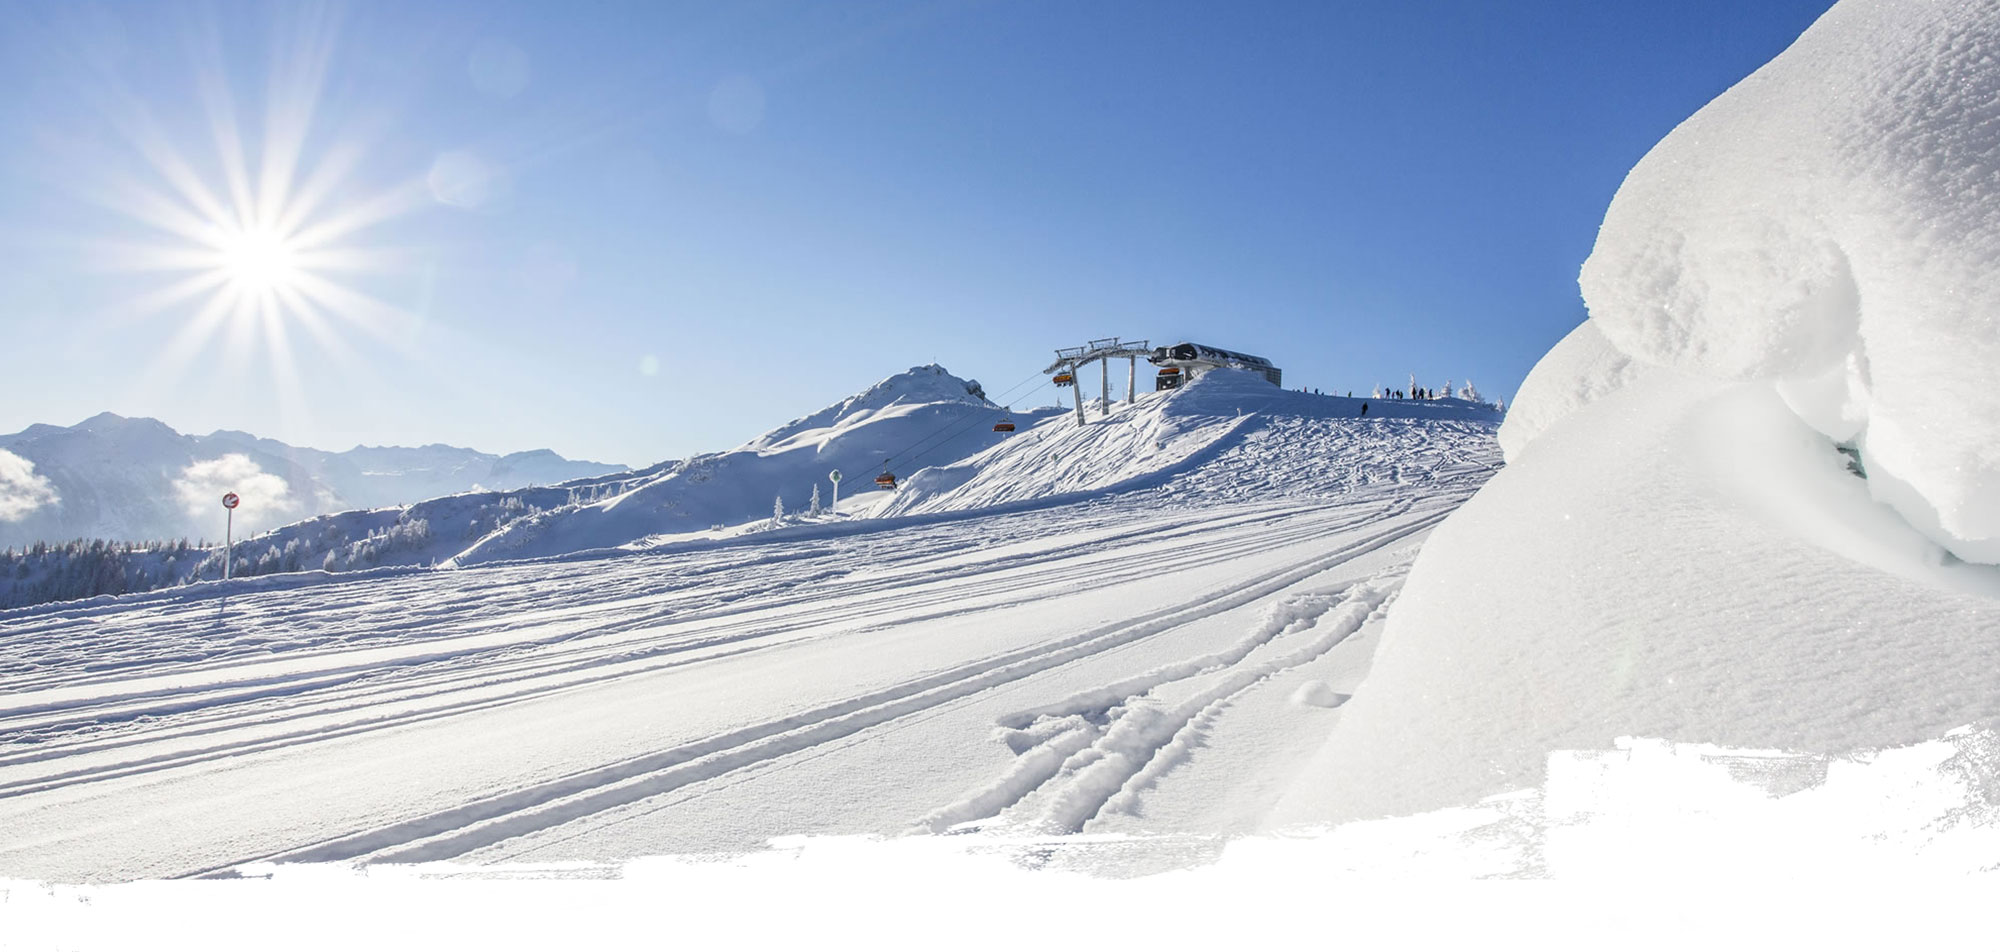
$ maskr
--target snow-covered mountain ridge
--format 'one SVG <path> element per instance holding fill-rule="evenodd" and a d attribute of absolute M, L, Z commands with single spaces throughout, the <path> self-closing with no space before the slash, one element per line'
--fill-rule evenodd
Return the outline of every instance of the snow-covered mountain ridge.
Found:
<path fill-rule="evenodd" d="M 684 536 L 771 519 L 778 507 L 792 513 L 810 509 L 814 491 L 830 507 L 834 488 L 827 476 L 837 469 L 847 478 L 840 491 L 851 501 L 876 489 L 871 480 L 887 466 L 905 469 L 930 463 L 948 463 L 1004 442 L 1006 435 L 992 429 L 1007 413 L 987 399 L 977 382 L 957 378 L 938 365 L 925 365 L 890 376 L 851 397 L 769 431 L 730 451 L 692 456 L 614 496 L 508 526 L 455 555 L 454 566 L 501 559 L 534 558 Z M 1023 426 L 1052 415 L 1054 410 L 1012 414 Z"/>
<path fill-rule="evenodd" d="M 103 413 L 69 427 L 40 424 L 0 437 L 0 450 L 31 467 L 24 478 L 44 488 L 31 508 L 0 514 L 0 548 L 84 538 L 136 541 L 219 537 L 219 496 L 237 490 L 244 500 L 235 520 L 240 534 L 246 534 L 306 517 L 352 509 L 400 505 L 474 489 L 507 490 L 623 471 L 619 465 L 567 460 L 547 449 L 500 455 L 438 444 L 416 447 L 359 446 L 341 453 L 295 446 L 232 429 L 202 436 L 181 434 L 158 420 Z"/>

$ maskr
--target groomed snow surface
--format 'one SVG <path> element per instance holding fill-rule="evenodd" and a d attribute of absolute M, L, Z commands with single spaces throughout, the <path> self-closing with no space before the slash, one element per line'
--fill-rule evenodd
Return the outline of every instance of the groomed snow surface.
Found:
<path fill-rule="evenodd" d="M 1170 870 L 1218 853 L 1225 837 L 1256 831 L 1365 675 L 1381 624 L 1424 537 L 1498 466 L 1494 413 L 1466 403 L 1375 404 L 1363 419 L 1357 401 L 1278 391 L 1252 376 L 1219 371 L 1172 394 L 1150 394 L 1079 424 L 1053 416 L 975 457 L 950 487 L 867 504 L 883 517 L 804 521 L 761 532 L 353 579 L 314 573 L 11 612 L 0 640 L 0 875 L 96 883 L 222 873 L 260 862 L 613 863 L 648 855 L 756 851 L 789 834 L 1154 834 L 1146 848 L 1093 855 L 1094 869 Z M 811 419 L 734 457 L 772 461 L 830 435 Z M 962 393 L 867 408 L 901 419 Z"/>

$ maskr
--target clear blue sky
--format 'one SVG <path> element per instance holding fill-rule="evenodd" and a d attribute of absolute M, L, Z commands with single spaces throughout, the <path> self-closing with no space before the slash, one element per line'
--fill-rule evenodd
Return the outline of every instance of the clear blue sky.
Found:
<path fill-rule="evenodd" d="M 1363 392 L 1376 383 L 1472 378 L 1489 395 L 1509 397 L 1536 359 L 1584 316 L 1574 278 L 1622 175 L 1677 122 L 1780 51 L 1830 4 L 1825 0 L 1214 2 L 647 2 L 627 3 L 57 4 L 0 6 L 0 433 L 111 411 L 157 417 L 188 433 L 231 427 L 319 448 L 445 442 L 500 452 L 531 448 L 631 464 L 726 448 L 912 365 L 936 361 L 999 392 L 1091 336 L 1205 341 L 1274 358 L 1291 385 Z M 250 206 L 289 214 L 264 225 L 229 225 Z"/>

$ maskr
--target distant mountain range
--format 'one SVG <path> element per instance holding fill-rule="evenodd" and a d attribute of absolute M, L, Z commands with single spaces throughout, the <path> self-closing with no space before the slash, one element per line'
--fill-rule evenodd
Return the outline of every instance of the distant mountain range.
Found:
<path fill-rule="evenodd" d="M 716 538 L 813 520 L 850 518 L 889 498 L 873 480 L 889 466 L 906 476 L 992 448 L 1009 436 L 993 426 L 1003 418 L 1018 420 L 1022 430 L 1062 410 L 1051 408 L 1011 412 L 987 400 L 979 384 L 930 364 L 888 377 L 856 395 L 724 452 L 660 462 L 639 470 L 567 461 L 545 451 L 500 457 L 441 446 L 324 453 L 230 432 L 188 438 L 157 422 L 102 415 L 72 428 L 38 427 L 0 439 L 0 608 L 143 591 L 222 576 L 221 496 L 233 490 L 244 498 L 235 518 L 233 574 L 239 578 L 316 570 L 339 572 L 549 556 L 678 536 Z M 831 507 L 834 469 L 850 474 L 840 514 L 813 512 L 816 490 Z M 80 537 L 168 541 L 159 547 L 57 542 Z M 8 555 L 25 538 L 53 543 Z M 212 546 L 178 545 L 182 537 Z"/>
<path fill-rule="evenodd" d="M 203 436 L 183 435 L 158 420 L 103 413 L 70 427 L 36 424 L 16 434 L 0 435 L 0 491 L 12 487 L 18 504 L 1 508 L 0 548 L 81 538 L 122 540 L 219 539 L 223 532 L 222 493 L 235 491 L 243 498 L 234 521 L 239 539 L 251 532 L 327 513 L 399 505 L 470 490 L 510 490 L 626 471 L 626 466 L 566 459 L 546 449 L 499 455 L 439 444 L 412 448 L 358 446 L 342 453 L 298 447 L 239 431 L 222 430 Z M 31 473 L 4 453 L 33 464 Z"/>

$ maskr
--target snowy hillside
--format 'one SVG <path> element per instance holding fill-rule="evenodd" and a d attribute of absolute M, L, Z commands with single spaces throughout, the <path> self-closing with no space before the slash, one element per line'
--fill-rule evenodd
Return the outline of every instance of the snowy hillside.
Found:
<path fill-rule="evenodd" d="M 808 509 L 815 487 L 831 505 L 830 470 L 843 471 L 843 494 L 869 492 L 885 463 L 904 472 L 929 462 L 952 462 L 1001 442 L 1007 437 L 992 428 L 1006 413 L 987 399 L 977 383 L 953 376 L 932 364 L 891 376 L 850 398 L 775 429 L 727 452 L 692 456 L 613 498 L 518 523 L 482 539 L 457 556 L 455 564 L 469 565 L 492 560 L 548 556 L 625 545 L 770 520 L 780 502 L 788 513 Z M 1053 410 L 1012 414 L 1023 427 Z"/>
<path fill-rule="evenodd" d="M 1621 736 L 1789 755 L 1795 781 L 1765 787 L 1779 797 L 1820 786 L 1830 758 L 1915 760 L 1917 777 L 1950 778 L 1972 801 L 1933 804 L 1906 836 L 1925 850 L 1989 823 L 1995 772 L 1991 734 L 1953 732 L 2000 718 L 2000 567 L 2000 398 L 1988 379 L 1999 366 L 2000 156 L 2000 9 L 1989 3 L 1847 0 L 1828 13 L 1783 54 L 1686 121 L 1638 163 L 1612 203 L 1581 282 L 1592 316 L 1534 368 L 1501 435 L 1511 464 L 1433 535 L 1388 625 L 1373 674 L 1338 725 L 1288 815 L 1324 819 L 1422 811 L 1541 786 L 1554 751 L 1609 751 Z M 1990 870 L 1994 855 L 1938 849 L 1938 861 Z M 1880 835 L 1843 813 L 1858 845 Z M 1776 802 L 1755 795 L 1721 804 L 1745 810 Z M 1873 802 L 1900 804 L 1917 793 L 1907 786 Z"/>
<path fill-rule="evenodd" d="M 340 453 L 296 447 L 238 431 L 220 431 L 204 436 L 182 435 L 159 421 L 104 413 L 71 427 L 37 424 L 15 434 L 0 435 L 0 548 L 84 538 L 136 541 L 220 538 L 220 494 L 236 490 L 244 501 L 235 518 L 239 533 L 248 534 L 312 516 L 344 510 L 399 505 L 474 489 L 507 490 L 623 471 L 620 466 L 565 459 L 545 449 L 501 456 L 455 447 L 359 447 Z M 33 503 L 9 506 L 9 497 Z"/>
<path fill-rule="evenodd" d="M 2000 362 L 2000 6 L 1972 0 L 1843 0 L 1789 49 L 1661 140 L 1618 190 L 1580 281 L 1591 316 L 1539 362 L 1507 419 L 1477 402 L 1325 398 L 1224 371 L 1087 416 L 1020 412 L 1009 436 L 978 386 L 932 366 L 912 370 L 733 449 L 636 473 L 326 517 L 259 538 L 269 559 L 321 532 L 349 572 L 295 571 L 0 612 L 0 877 L 95 883 L 165 877 L 333 877 L 283 864 L 360 863 L 373 878 L 623 877 L 638 857 L 699 856 L 704 877 L 787 868 L 830 839 L 848 848 L 828 922 L 859 908 L 907 918 L 923 904 L 852 859 L 865 850 L 948 843 L 1022 869 L 1128 876 L 1280 852 L 1309 863 L 1263 866 L 1248 902 L 1189 894 L 1236 917 L 1202 947 L 1233 943 L 1270 908 L 1311 910 L 1320 944 L 1355 944 L 1337 900 L 1384 881 L 1430 905 L 1415 916 L 1474 922 L 1472 941 L 1507 941 L 1480 907 L 1404 886 L 1413 877 L 1553 875 L 1618 884 L 1618 896 L 1721 883 L 1781 935 L 1886 903 L 1828 888 L 1864 876 L 1938 890 L 1938 874 L 2000 870 L 2000 394 L 1985 378 Z M 932 937 L 1063 942 L 1000 920 L 1048 909 L 983 880 L 969 895 L 987 908 Z M 833 467 L 864 488 L 886 460 L 903 484 L 816 518 L 795 515 Z M 1181 921 L 1158 879 L 1103 903 L 1055 898 L 1105 920 Z M 0 457 L 0 481 L 35 500 L 39 476 Z M 1596 909 L 1632 945 L 1630 901 Z M 1909 945 L 1921 914 L 1867 939 Z M 1705 896 L 1652 916 L 1711 919 Z M 1984 908 L 1946 889 L 1939 906 Z"/>
<path fill-rule="evenodd" d="M 545 525 L 646 500 L 648 532 L 677 526 L 661 503 L 704 508 L 696 523 L 737 504 L 768 520 L 770 483 L 869 458 L 932 434 L 971 464 L 963 481 L 893 517 L 795 521 L 781 529 L 461 568 L 275 575 L 0 615 L 0 875 L 99 881 L 223 871 L 262 859 L 610 863 L 656 853 L 760 850 L 771 837 L 812 832 L 931 836 L 939 832 L 1182 833 L 1158 850 L 1122 850 L 1085 861 L 1171 869 L 1257 829 L 1366 674 L 1382 621 L 1423 538 L 1499 466 L 1491 412 L 1452 404 L 1388 406 L 1289 392 L 1225 374 L 1085 422 L 1053 415 L 1006 438 L 990 430 L 999 411 L 942 370 L 920 368 L 729 452 L 675 466 L 601 503 L 548 510 Z M 1096 477 L 1061 466 L 1087 456 L 1110 468 Z M 1000 484 L 1033 486 L 1040 499 L 1007 495 Z M 534 538 L 574 545 L 584 532 Z"/>
<path fill-rule="evenodd" d="M 1092 408 L 1083 427 L 1061 414 L 960 462 L 919 470 L 873 513 L 879 516 L 968 510 L 1096 491 L 1150 487 L 1242 443 L 1271 442 L 1276 453 L 1286 447 L 1309 452 L 1304 457 L 1262 456 L 1256 466 L 1235 471 L 1233 491 L 1246 496 L 1297 491 L 1303 487 L 1324 490 L 1402 479 L 1402 455 L 1389 445 L 1396 440 L 1456 439 L 1490 431 L 1501 415 L 1493 407 L 1456 399 L 1412 401 L 1332 397 L 1278 389 L 1253 372 L 1218 370 L 1203 375 L 1181 389 L 1141 395 L 1134 403 L 1115 403 L 1108 417 Z M 1381 434 L 1383 445 L 1350 449 L 1350 463 L 1378 459 L 1382 466 L 1332 465 L 1318 453 L 1358 434 Z"/>

